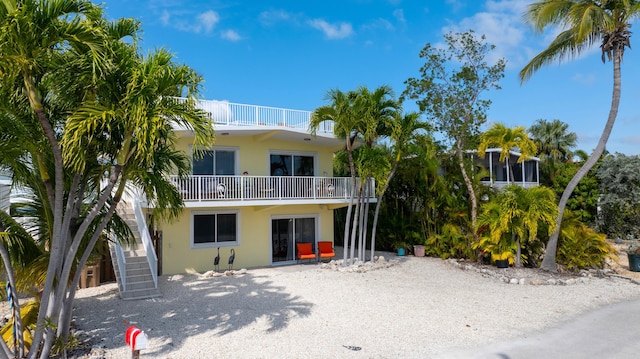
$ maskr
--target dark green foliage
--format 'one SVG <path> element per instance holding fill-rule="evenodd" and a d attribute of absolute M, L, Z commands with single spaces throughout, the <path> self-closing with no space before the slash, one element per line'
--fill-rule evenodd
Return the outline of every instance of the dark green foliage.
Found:
<path fill-rule="evenodd" d="M 640 156 L 627 156 L 623 154 L 618 153 L 605 157 L 597 171 L 596 175 L 600 182 L 601 193 L 600 204 L 601 211 L 598 220 L 598 227 L 610 238 L 620 237 L 625 238 L 640 238 Z"/>
<path fill-rule="evenodd" d="M 595 174 L 599 165 L 597 163 L 592 170 L 580 181 L 571 195 L 567 203 L 567 208 L 571 211 L 583 222 L 593 226 L 595 225 L 597 213 L 598 198 L 600 194 L 600 181 Z M 583 163 L 581 162 L 570 162 L 559 165 L 554 183 L 553 189 L 557 196 L 560 197 L 568 184 Z"/>

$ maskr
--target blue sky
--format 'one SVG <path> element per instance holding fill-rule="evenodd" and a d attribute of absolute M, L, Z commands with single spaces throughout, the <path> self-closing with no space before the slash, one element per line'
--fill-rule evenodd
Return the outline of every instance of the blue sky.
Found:
<path fill-rule="evenodd" d="M 594 148 L 604 126 L 610 106 L 612 89 L 612 64 L 601 62 L 599 48 L 595 47 L 572 61 L 543 68 L 522 86 L 517 75 L 524 64 L 548 44 L 553 35 L 534 33 L 522 20 L 522 12 L 531 1 L 513 0 L 444 0 L 440 1 L 376 0 L 271 1 L 203 0 L 107 0 L 103 3 L 109 18 L 132 17 L 142 21 L 142 51 L 164 46 L 176 55 L 176 60 L 197 70 L 205 79 L 203 96 L 207 99 L 226 100 L 231 102 L 306 110 L 311 110 L 326 103 L 324 96 L 329 89 L 352 90 L 363 84 L 371 89 L 384 85 L 390 85 L 398 96 L 405 89 L 404 80 L 417 76 L 422 63 L 418 55 L 426 43 L 438 44 L 449 31 L 463 32 L 471 29 L 486 36 L 488 42 L 496 45 L 495 58 L 505 58 L 508 63 L 501 89 L 484 94 L 494 103 L 488 113 L 489 123 L 501 122 L 509 126 L 529 126 L 539 119 L 559 119 L 569 124 L 571 130 L 578 134 L 578 147 L 589 152 Z M 638 56 L 631 49 L 626 51 L 622 71 L 622 100 L 616 124 L 607 147 L 609 151 L 630 154 L 640 154 L 640 93 Z M 417 110 L 414 104 L 405 104 L 405 110 Z"/>

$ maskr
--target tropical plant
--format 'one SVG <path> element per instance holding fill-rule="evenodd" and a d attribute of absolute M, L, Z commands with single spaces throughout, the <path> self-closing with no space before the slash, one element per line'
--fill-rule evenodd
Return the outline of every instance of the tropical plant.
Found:
<path fill-rule="evenodd" d="M 607 121 L 597 145 L 591 155 L 568 184 L 560 199 L 555 231 L 548 242 L 542 265 L 543 270 L 556 271 L 556 252 L 564 210 L 572 192 L 580 181 L 597 162 L 604 150 L 617 116 L 621 92 L 621 65 L 625 48 L 630 46 L 631 33 L 629 29 L 633 20 L 640 14 L 640 3 L 632 0 L 606 0 L 602 1 L 588 0 L 540 0 L 529 5 L 525 16 L 538 32 L 550 28 L 559 28 L 563 29 L 554 39 L 548 47 L 532 59 L 520 72 L 521 82 L 526 81 L 540 68 L 556 61 L 574 57 L 599 42 L 602 61 L 613 61 L 613 91 L 611 105 Z"/>
<path fill-rule="evenodd" d="M 598 233 L 580 221 L 580 219 L 569 210 L 567 210 L 563 219 L 558 249 L 558 262 L 571 270 L 575 270 L 585 268 L 603 268 L 606 259 L 616 260 L 615 251 L 606 239 L 606 235 Z"/>
<path fill-rule="evenodd" d="M 353 204 L 356 194 L 356 177 L 355 162 L 353 156 L 354 145 L 360 133 L 357 129 L 357 119 L 354 112 L 353 105 L 353 93 L 346 93 L 335 89 L 327 92 L 325 99 L 331 103 L 315 109 L 312 114 L 309 127 L 310 133 L 315 134 L 323 122 L 328 121 L 333 122 L 335 135 L 345 140 L 345 151 L 347 155 L 349 170 L 351 177 L 351 191 L 344 224 L 344 235 L 343 239 L 344 253 L 343 264 L 346 265 L 348 261 L 350 232 L 349 231 L 352 214 Z"/>
<path fill-rule="evenodd" d="M 515 263 L 517 267 L 521 266 L 522 250 L 523 242 L 533 242 L 538 240 L 538 230 L 542 226 L 552 233 L 556 211 L 555 196 L 552 190 L 546 187 L 540 186 L 529 188 L 525 188 L 515 185 L 510 185 L 503 188 L 493 200 L 485 205 L 479 223 L 482 228 L 489 232 L 488 237 L 479 242 L 478 247 L 493 253 L 496 249 L 486 248 L 489 243 L 502 252 L 501 242 L 507 242 L 506 248 L 512 247 L 511 242 L 515 243 Z"/>
<path fill-rule="evenodd" d="M 449 33 L 445 35 L 446 48 L 427 44 L 420 53 L 420 58 L 425 59 L 425 63 L 420 69 L 420 78 L 410 78 L 404 82 L 408 86 L 401 97 L 415 99 L 421 111 L 425 113 L 436 131 L 440 131 L 450 143 L 452 152 L 454 153 L 468 193 L 471 206 L 470 213 L 473 235 L 476 236 L 478 199 L 470 173 L 472 164 L 465 152 L 478 147 L 476 140 L 480 132 L 480 128 L 486 121 L 486 112 L 491 104 L 490 100 L 484 99 L 480 96 L 488 90 L 500 88 L 498 82 L 503 76 L 505 61 L 501 59 L 491 65 L 487 64 L 487 57 L 495 46 L 486 44 L 484 35 L 478 38 L 473 31 L 462 33 Z"/>
<path fill-rule="evenodd" d="M 379 213 L 383 198 L 389 185 L 396 173 L 399 164 L 405 155 L 410 144 L 419 130 L 428 130 L 429 126 L 423 122 L 419 122 L 419 113 L 411 113 L 403 115 L 396 113 L 392 122 L 388 123 L 391 130 L 390 140 L 392 141 L 392 165 L 385 178 L 377 182 L 382 184 L 378 191 L 378 198 L 374 214 L 372 229 L 370 258 L 372 261 L 374 257 L 376 238 L 376 233 Z"/>
<path fill-rule="evenodd" d="M 76 270 L 88 261 L 93 249 L 109 226 L 128 182 L 140 188 L 159 211 L 169 216 L 177 214 L 182 204 L 179 194 L 165 177 L 170 172 L 187 173 L 190 158 L 175 149 L 174 126 L 182 126 L 194 131 L 197 145 L 209 145 L 213 139 L 213 130 L 205 113 L 195 108 L 195 98 L 201 79 L 192 69 L 174 63 L 167 51 L 159 50 L 143 59 L 137 52 L 134 41 L 122 41 L 122 37 L 137 35 L 138 22 L 125 18 L 112 23 L 103 20 L 101 9 L 87 1 L 58 0 L 44 1 L 33 0 L 13 1 L 0 1 L 0 68 L 2 93 L 12 93 L 0 109 L 3 119 L 9 119 L 17 129 L 22 121 L 31 130 L 18 132 L 29 136 L 11 143 L 19 147 L 8 154 L 30 153 L 27 163 L 37 174 L 39 196 L 50 214 L 46 223 L 50 223 L 44 238 L 49 255 L 38 315 L 28 358 L 47 358 L 54 345 L 66 348 L 75 292 L 80 276 Z M 14 269 L 3 242 L 0 249 L 8 280 L 15 289 Z M 24 175 L 20 166 L 10 167 L 14 175 Z M 13 356 L 7 345 L 2 345 L 2 355 Z M 177 96 L 186 96 L 189 100 L 181 102 L 173 100 Z M 24 357 L 24 350 L 21 344 L 15 355 Z M 0 148 L 8 147 L 4 142 Z"/>
<path fill-rule="evenodd" d="M 529 127 L 528 131 L 538 150 L 537 156 L 540 158 L 540 183 L 553 188 L 555 184 L 555 177 L 558 171 L 558 167 L 567 162 L 571 161 L 573 156 L 573 148 L 576 146 L 577 136 L 575 132 L 568 132 L 568 124 L 556 119 L 549 121 L 542 119 L 538 119 L 535 124 Z"/>
<path fill-rule="evenodd" d="M 481 134 L 481 139 L 478 148 L 478 153 L 480 157 L 484 157 L 487 149 L 494 147 L 501 148 L 499 160 L 506 163 L 510 173 L 509 179 L 514 180 L 513 170 L 508 162 L 512 150 L 518 150 L 520 154 L 517 161 L 520 163 L 536 154 L 536 145 L 528 136 L 524 126 L 519 126 L 514 128 L 510 128 L 500 123 L 495 123 L 486 131 Z"/>

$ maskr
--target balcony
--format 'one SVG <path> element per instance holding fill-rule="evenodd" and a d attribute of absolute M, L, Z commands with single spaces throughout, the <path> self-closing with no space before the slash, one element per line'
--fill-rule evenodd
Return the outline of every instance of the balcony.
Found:
<path fill-rule="evenodd" d="M 283 127 L 308 132 L 312 112 L 299 110 L 232 103 L 226 101 L 208 100 L 199 100 L 196 107 L 205 111 L 210 115 L 213 123 L 218 126 L 249 127 Z M 334 125 L 332 121 L 324 121 L 317 130 L 317 134 L 333 135 L 333 129 Z M 185 98 L 177 98 L 178 101 L 185 101 Z"/>
<path fill-rule="evenodd" d="M 317 203 L 318 204 L 343 204 L 349 202 L 351 191 L 351 178 L 347 177 L 276 176 L 226 176 L 204 175 L 193 175 L 181 180 L 178 176 L 170 176 L 170 180 L 178 189 L 187 207 L 195 207 L 205 205 L 209 206 L 226 205 L 272 205 Z M 375 202 L 375 183 L 372 178 L 368 196 Z"/>

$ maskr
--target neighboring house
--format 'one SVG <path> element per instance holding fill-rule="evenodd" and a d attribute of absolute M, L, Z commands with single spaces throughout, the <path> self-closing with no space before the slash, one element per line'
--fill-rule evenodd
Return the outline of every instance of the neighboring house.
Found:
<path fill-rule="evenodd" d="M 201 158 L 193 157 L 193 173 L 188 179 L 170 178 L 183 196 L 185 207 L 178 219 L 169 223 L 157 223 L 153 225 L 157 240 L 152 246 L 143 211 L 153 211 L 153 206 L 142 200 L 134 201 L 128 212 L 137 212 L 135 216 L 147 257 L 153 272 L 164 274 L 184 273 L 192 269 L 201 272 L 214 270 L 214 257 L 220 255 L 219 271 L 228 270 L 230 254 L 235 253 L 233 268 L 245 268 L 271 266 L 296 263 L 295 243 L 311 243 L 315 252 L 318 241 L 334 241 L 334 209 L 347 206 L 350 198 L 351 178 L 332 176 L 334 152 L 344 148 L 344 140 L 336 138 L 333 132 L 333 123 L 325 122 L 313 137 L 308 130 L 311 112 L 230 103 L 222 101 L 201 101 L 199 107 L 210 113 L 216 133 L 215 146 L 203 149 Z M 179 148 L 193 155 L 193 133 L 178 128 Z M 115 256 L 120 261 L 126 261 L 126 252 L 118 249 Z M 149 252 L 157 246 L 157 258 Z M 375 201 L 373 189 L 369 196 Z"/>
<path fill-rule="evenodd" d="M 10 174 L 0 171 L 0 210 L 4 211 L 9 213 L 10 205 L 11 179 Z"/>
<path fill-rule="evenodd" d="M 500 162 L 500 154 L 502 150 L 499 148 L 490 148 L 486 150 L 485 158 L 476 158 L 476 161 L 489 171 L 489 176 L 482 179 L 482 183 L 493 187 L 500 188 L 510 184 L 515 184 L 527 188 L 539 185 L 539 158 L 535 157 L 530 157 L 518 164 L 518 158 L 522 155 L 518 152 L 512 149 L 509 155 L 504 162 Z M 478 156 L 475 152 L 472 156 Z"/>

